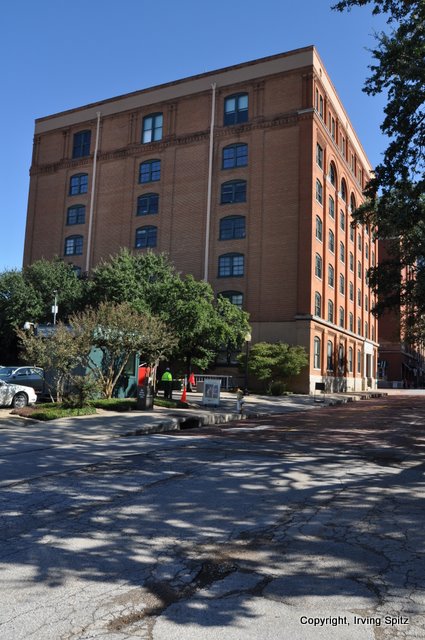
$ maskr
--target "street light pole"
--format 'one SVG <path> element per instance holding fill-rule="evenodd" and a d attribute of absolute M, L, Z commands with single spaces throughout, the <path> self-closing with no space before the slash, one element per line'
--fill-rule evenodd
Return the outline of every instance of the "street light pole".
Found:
<path fill-rule="evenodd" d="M 55 327 L 56 323 L 56 319 L 58 310 L 57 299 L 57 290 L 56 290 L 52 293 L 54 293 L 54 303 L 52 307 L 53 320 L 53 324 Z"/>
<path fill-rule="evenodd" d="M 252 338 L 250 333 L 245 334 L 245 379 L 244 392 L 246 396 L 248 393 L 248 367 L 249 347 L 249 343 L 251 342 L 251 338 Z"/>

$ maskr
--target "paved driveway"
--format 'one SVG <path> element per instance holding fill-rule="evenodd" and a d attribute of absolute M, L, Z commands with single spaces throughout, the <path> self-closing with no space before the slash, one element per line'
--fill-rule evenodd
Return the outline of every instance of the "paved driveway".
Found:
<path fill-rule="evenodd" d="M 175 434 L 114 439 L 61 437 L 57 428 L 48 447 L 19 452 L 19 442 L 1 448 L 1 469 L 19 462 L 8 483 L 5 473 L 1 492 L 0 567 L 2 578 L 0 637 L 15 640 L 164 639 L 295 640 L 378 640 L 425 637 L 424 542 L 423 529 L 425 400 L 411 395 L 236 423 Z M 19 465 L 31 464 L 37 459 L 38 476 L 19 474 Z"/>

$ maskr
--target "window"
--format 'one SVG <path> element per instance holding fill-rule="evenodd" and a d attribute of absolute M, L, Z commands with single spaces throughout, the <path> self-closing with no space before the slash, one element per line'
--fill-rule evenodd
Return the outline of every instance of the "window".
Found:
<path fill-rule="evenodd" d="M 351 373 L 353 372 L 353 348 L 351 347 L 349 347 L 348 354 L 348 372 Z"/>
<path fill-rule="evenodd" d="M 359 287 L 357 294 L 357 302 L 358 306 L 361 306 L 361 298 L 362 300 L 361 291 Z"/>
<path fill-rule="evenodd" d="M 344 327 L 345 315 L 344 309 L 345 308 L 341 307 L 339 309 L 339 326 L 343 328 Z"/>
<path fill-rule="evenodd" d="M 340 243 L 340 261 L 344 263 L 345 261 L 345 246 L 343 242 L 341 240 Z"/>
<path fill-rule="evenodd" d="M 336 182 L 336 172 L 334 164 L 331 161 L 329 169 L 329 179 L 332 185 L 335 186 Z"/>
<path fill-rule="evenodd" d="M 323 149 L 317 142 L 316 147 L 316 161 L 317 165 L 321 168 L 323 168 Z"/>
<path fill-rule="evenodd" d="M 314 368 L 316 369 L 320 369 L 321 343 L 320 338 L 316 337 L 314 339 Z"/>
<path fill-rule="evenodd" d="M 334 200 L 332 196 L 329 196 L 329 214 L 332 219 L 336 218 L 335 217 L 335 205 Z"/>
<path fill-rule="evenodd" d="M 157 214 L 159 209 L 159 195 L 155 193 L 147 193 L 149 194 L 144 194 L 138 197 L 137 202 L 137 213 L 136 215 L 140 216 L 142 215 Z"/>
<path fill-rule="evenodd" d="M 322 204 L 323 200 L 323 191 L 322 184 L 319 179 L 316 179 L 316 201 L 320 204 Z"/>
<path fill-rule="evenodd" d="M 222 169 L 228 169 L 240 167 L 247 166 L 248 162 L 248 144 L 233 144 L 223 148 L 222 155 Z"/>
<path fill-rule="evenodd" d="M 323 98 L 320 94 L 319 101 L 319 113 L 321 118 L 323 118 L 323 111 L 324 103 Z"/>
<path fill-rule="evenodd" d="M 320 317 L 321 315 L 321 297 L 320 293 L 316 292 L 315 295 L 315 300 L 314 313 L 315 315 Z"/>
<path fill-rule="evenodd" d="M 235 95 L 225 98 L 224 107 L 224 126 L 240 124 L 248 121 L 248 94 L 244 93 Z"/>
<path fill-rule="evenodd" d="M 371 261 L 373 266 L 375 266 L 375 253 L 376 252 L 372 251 L 372 259 Z"/>
<path fill-rule="evenodd" d="M 135 247 L 140 248 L 155 247 L 157 244 L 157 226 L 145 226 L 139 228 L 136 230 Z"/>
<path fill-rule="evenodd" d="M 159 181 L 161 176 L 161 160 L 150 160 L 144 162 L 140 164 L 139 171 L 139 183 L 146 183 L 150 182 Z"/>
<path fill-rule="evenodd" d="M 352 272 L 354 271 L 354 257 L 352 252 L 350 252 L 349 255 L 349 267 Z"/>
<path fill-rule="evenodd" d="M 361 352 L 359 349 L 357 352 L 357 371 L 360 375 L 361 371 Z"/>
<path fill-rule="evenodd" d="M 334 270 L 333 266 L 329 264 L 328 267 L 328 282 L 329 286 L 334 287 Z"/>
<path fill-rule="evenodd" d="M 368 340 L 369 336 L 369 331 L 368 322 L 365 322 L 365 336 Z"/>
<path fill-rule="evenodd" d="M 343 201 L 346 202 L 347 198 L 347 192 L 346 183 L 344 179 L 344 177 L 341 181 L 341 192 L 340 194 Z"/>
<path fill-rule="evenodd" d="M 343 374 L 344 370 L 344 348 L 343 344 L 339 344 L 338 355 L 338 372 Z"/>
<path fill-rule="evenodd" d="M 85 205 L 74 205 L 69 207 L 67 211 L 67 218 L 66 223 L 67 225 L 84 224 L 85 222 Z"/>
<path fill-rule="evenodd" d="M 351 194 L 350 201 L 350 209 L 352 214 L 355 211 L 356 207 L 356 203 L 355 199 L 354 194 Z"/>
<path fill-rule="evenodd" d="M 218 277 L 244 276 L 244 254 L 231 253 L 233 254 L 225 254 L 219 257 Z"/>
<path fill-rule="evenodd" d="M 88 189 L 88 174 L 77 174 L 70 177 L 70 184 L 69 195 L 77 195 L 87 193 Z"/>
<path fill-rule="evenodd" d="M 220 226 L 219 239 L 222 240 L 236 239 L 245 238 L 246 234 L 245 225 L 245 216 L 228 216 L 220 220 Z"/>
<path fill-rule="evenodd" d="M 350 241 L 353 242 L 354 242 L 354 228 L 350 223 Z"/>
<path fill-rule="evenodd" d="M 316 238 L 321 241 L 322 241 L 322 221 L 320 217 L 321 216 L 316 216 Z"/>
<path fill-rule="evenodd" d="M 361 263 L 362 262 L 358 261 L 358 265 L 357 272 L 359 278 L 363 277 L 362 276 L 362 268 Z"/>
<path fill-rule="evenodd" d="M 367 242 L 365 244 L 365 258 L 368 259 L 369 259 L 369 246 Z"/>
<path fill-rule="evenodd" d="M 354 288 L 353 283 L 351 280 L 349 283 L 349 297 L 350 301 L 354 301 Z"/>
<path fill-rule="evenodd" d="M 333 253 L 334 253 L 335 247 L 335 239 L 334 234 L 332 230 L 329 230 L 329 240 L 328 244 L 329 250 Z"/>
<path fill-rule="evenodd" d="M 335 120 L 332 116 L 331 123 L 331 135 L 334 140 L 335 140 L 336 127 L 335 126 Z"/>
<path fill-rule="evenodd" d="M 143 118 L 142 137 L 142 143 L 144 144 L 153 142 L 158 141 L 162 139 L 163 127 L 163 113 L 155 113 L 147 116 Z"/>
<path fill-rule="evenodd" d="M 345 214 L 343 210 L 340 210 L 340 226 L 341 230 L 345 230 Z"/>
<path fill-rule="evenodd" d="M 352 333 L 354 329 L 354 319 L 353 314 L 351 311 L 349 314 L 349 329 Z"/>
<path fill-rule="evenodd" d="M 317 253 L 316 252 L 315 259 L 315 274 L 317 277 L 322 278 L 322 260 L 321 256 Z"/>
<path fill-rule="evenodd" d="M 368 311 L 369 309 L 369 302 L 368 297 L 369 296 L 365 295 L 365 310 Z"/>
<path fill-rule="evenodd" d="M 357 331 L 358 335 L 361 335 L 361 320 L 359 317 L 357 320 Z"/>
<path fill-rule="evenodd" d="M 330 340 L 327 343 L 327 371 L 333 371 L 334 367 L 333 362 L 333 344 Z"/>
<path fill-rule="evenodd" d="M 65 244 L 64 253 L 66 256 L 75 255 L 82 255 L 83 251 L 83 236 L 79 235 L 70 236 L 65 239 Z"/>
<path fill-rule="evenodd" d="M 332 301 L 330 300 L 328 300 L 328 321 L 332 323 L 333 323 L 334 317 L 334 306 Z"/>
<path fill-rule="evenodd" d="M 247 185 L 246 181 L 229 181 L 221 185 L 221 204 L 227 204 L 241 202 L 246 202 L 246 197 Z"/>
<path fill-rule="evenodd" d="M 344 294 L 345 292 L 345 278 L 343 274 L 340 274 L 339 277 L 339 290 L 341 294 Z"/>
<path fill-rule="evenodd" d="M 375 328 L 376 327 L 372 326 L 372 336 L 371 334 L 372 341 L 375 341 Z"/>
<path fill-rule="evenodd" d="M 358 235 L 358 250 L 361 251 L 362 251 L 362 239 L 360 233 Z"/>
<path fill-rule="evenodd" d="M 87 130 L 74 134 L 73 141 L 73 148 L 72 157 L 73 159 L 88 156 L 90 155 L 91 131 Z"/>
<path fill-rule="evenodd" d="M 235 291 L 225 291 L 220 293 L 221 296 L 227 299 L 233 304 L 239 308 L 242 308 L 243 302 L 243 295 L 241 292 Z"/>

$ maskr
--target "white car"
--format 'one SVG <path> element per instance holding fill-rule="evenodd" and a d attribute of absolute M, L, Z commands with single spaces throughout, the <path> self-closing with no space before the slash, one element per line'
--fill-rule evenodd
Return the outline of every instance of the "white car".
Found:
<path fill-rule="evenodd" d="M 22 408 L 30 404 L 34 404 L 38 400 L 34 388 L 15 384 L 10 384 L 0 380 L 0 406 L 11 406 L 15 408 Z"/>

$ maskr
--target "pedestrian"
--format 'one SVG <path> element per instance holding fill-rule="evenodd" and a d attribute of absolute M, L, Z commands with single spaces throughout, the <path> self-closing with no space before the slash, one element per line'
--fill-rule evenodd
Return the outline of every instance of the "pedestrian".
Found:
<path fill-rule="evenodd" d="M 164 394 L 164 398 L 167 399 L 172 399 L 172 382 L 173 378 L 171 373 L 170 368 L 166 368 L 166 369 L 161 378 L 162 384 L 163 382 Z"/>
<path fill-rule="evenodd" d="M 196 384 L 195 377 L 193 372 L 192 371 L 189 375 L 188 380 L 187 391 L 191 392 L 193 391 Z"/>

